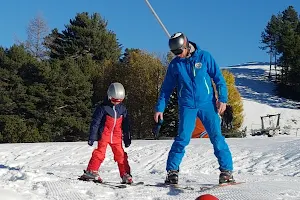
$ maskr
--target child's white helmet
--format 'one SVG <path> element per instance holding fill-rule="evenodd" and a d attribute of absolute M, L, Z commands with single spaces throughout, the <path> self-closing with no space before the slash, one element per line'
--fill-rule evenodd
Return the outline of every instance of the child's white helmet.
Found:
<path fill-rule="evenodd" d="M 107 93 L 109 99 L 111 100 L 115 100 L 115 101 L 117 100 L 122 101 L 125 97 L 125 90 L 122 84 L 117 82 L 113 83 L 112 82 L 108 88 Z"/>

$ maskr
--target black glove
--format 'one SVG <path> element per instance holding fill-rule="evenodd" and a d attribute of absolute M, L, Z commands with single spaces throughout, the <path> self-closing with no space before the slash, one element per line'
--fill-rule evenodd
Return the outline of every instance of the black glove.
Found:
<path fill-rule="evenodd" d="M 125 148 L 128 148 L 131 144 L 131 140 L 130 139 L 126 139 L 124 140 Z"/>
<path fill-rule="evenodd" d="M 128 148 L 130 145 L 130 143 L 126 144 L 125 143 L 125 148 Z"/>
<path fill-rule="evenodd" d="M 159 137 L 159 135 L 160 129 L 163 123 L 163 120 L 161 119 L 159 119 L 158 123 L 156 123 L 152 131 L 153 134 L 155 139 L 158 139 Z"/>
<path fill-rule="evenodd" d="M 88 143 L 89 146 L 93 146 L 94 141 L 93 140 L 89 140 Z"/>

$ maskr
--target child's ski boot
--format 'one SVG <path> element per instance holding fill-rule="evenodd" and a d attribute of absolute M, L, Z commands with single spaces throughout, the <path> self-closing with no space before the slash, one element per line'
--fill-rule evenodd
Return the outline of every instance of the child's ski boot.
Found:
<path fill-rule="evenodd" d="M 124 184 L 132 184 L 133 183 L 132 176 L 129 174 L 125 173 L 122 177 L 122 179 L 121 183 Z"/>
<path fill-rule="evenodd" d="M 235 183 L 235 180 L 234 179 L 231 171 L 221 171 L 219 178 L 219 184 Z"/>
<path fill-rule="evenodd" d="M 169 185 L 172 184 L 178 184 L 178 171 L 176 170 L 170 170 L 169 172 L 168 170 L 167 176 L 165 182 L 165 184 Z"/>
<path fill-rule="evenodd" d="M 84 174 L 78 179 L 86 181 L 92 181 L 102 183 L 103 181 L 100 176 L 98 172 L 99 171 L 84 170 Z"/>

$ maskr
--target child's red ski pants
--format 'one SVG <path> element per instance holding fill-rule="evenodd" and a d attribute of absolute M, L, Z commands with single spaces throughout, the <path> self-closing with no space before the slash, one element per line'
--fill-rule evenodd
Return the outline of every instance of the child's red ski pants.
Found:
<path fill-rule="evenodd" d="M 112 143 L 105 141 L 98 140 L 98 148 L 93 151 L 92 156 L 90 160 L 88 165 L 87 170 L 94 171 L 98 171 L 102 162 L 104 161 L 107 147 L 108 143 L 111 147 L 112 151 L 114 155 L 114 159 L 118 164 L 121 179 L 125 173 L 130 174 L 130 167 L 128 161 L 128 157 L 122 146 L 122 143 Z"/>

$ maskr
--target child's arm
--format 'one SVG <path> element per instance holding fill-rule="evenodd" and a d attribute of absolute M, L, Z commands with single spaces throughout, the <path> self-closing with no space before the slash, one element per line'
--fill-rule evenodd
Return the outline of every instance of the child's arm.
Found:
<path fill-rule="evenodd" d="M 88 143 L 91 147 L 95 141 L 99 139 L 99 132 L 98 134 L 100 124 L 104 114 L 104 111 L 102 107 L 100 106 L 98 107 L 97 107 L 93 114 L 91 124 L 90 123 L 89 139 Z"/>
<path fill-rule="evenodd" d="M 126 107 L 123 115 L 122 127 L 123 133 L 123 140 L 126 148 L 130 146 L 131 142 L 131 136 L 130 132 L 129 119 L 127 110 Z"/>

